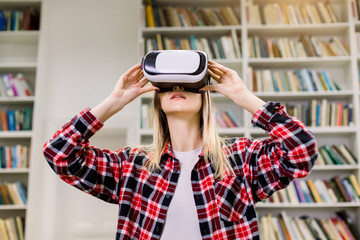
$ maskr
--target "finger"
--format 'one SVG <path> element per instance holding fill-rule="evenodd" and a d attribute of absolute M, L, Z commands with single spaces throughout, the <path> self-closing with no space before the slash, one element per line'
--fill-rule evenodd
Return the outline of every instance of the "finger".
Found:
<path fill-rule="evenodd" d="M 126 71 L 123 76 L 127 78 L 128 77 L 132 75 L 132 73 L 138 69 L 141 69 L 141 64 L 139 64 L 141 63 L 137 64 L 132 67 L 128 70 L 127 69 L 127 73 Z"/>
<path fill-rule="evenodd" d="M 142 69 L 135 69 L 131 74 L 129 77 L 130 78 L 137 80 L 139 75 L 140 74 L 141 74 Z"/>
<path fill-rule="evenodd" d="M 224 74 L 221 70 L 218 69 L 211 66 L 209 66 L 209 69 L 216 74 L 220 76 Z"/>
<path fill-rule="evenodd" d="M 212 70 L 208 69 L 208 71 L 211 77 L 218 82 L 221 82 L 221 76 L 218 75 L 213 72 Z"/>
<path fill-rule="evenodd" d="M 209 63 L 210 63 L 210 67 L 213 67 L 218 69 L 221 70 L 224 74 L 230 70 L 230 69 L 216 62 L 210 60 Z"/>
<path fill-rule="evenodd" d="M 145 85 L 149 83 L 149 80 L 144 77 L 138 82 L 140 83 L 140 87 L 144 87 Z"/>
<path fill-rule="evenodd" d="M 144 78 L 143 70 L 141 68 L 139 72 L 137 72 L 136 76 L 134 73 L 134 78 L 137 80 Z"/>

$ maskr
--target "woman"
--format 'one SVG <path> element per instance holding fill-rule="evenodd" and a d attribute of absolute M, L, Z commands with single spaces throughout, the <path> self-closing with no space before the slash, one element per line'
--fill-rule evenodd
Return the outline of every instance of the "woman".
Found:
<path fill-rule="evenodd" d="M 101 128 L 104 122 L 137 97 L 146 92 L 157 90 L 155 86 L 148 86 L 139 64 L 134 66 L 121 76 L 110 96 L 91 110 L 87 108 L 62 127 L 44 147 L 44 155 L 53 170 L 66 182 L 88 193 L 108 202 L 119 204 L 119 214 L 116 239 L 176 239 L 259 239 L 259 230 L 255 210 L 255 203 L 268 197 L 276 191 L 284 188 L 295 178 L 304 177 L 308 175 L 317 157 L 315 138 L 299 120 L 289 116 L 282 105 L 272 102 L 265 103 L 248 90 L 236 72 L 217 63 L 209 61 L 209 73 L 219 84 L 205 86 L 200 94 L 182 91 L 179 87 L 174 87 L 173 91 L 161 93 L 155 92 L 154 99 L 155 116 L 154 121 L 154 142 L 151 148 L 124 148 L 114 152 L 89 146 L 89 138 Z M 244 138 L 220 139 L 215 131 L 214 108 L 209 91 L 219 92 L 254 115 L 251 123 L 262 128 L 270 135 L 270 139 L 256 140 Z"/>

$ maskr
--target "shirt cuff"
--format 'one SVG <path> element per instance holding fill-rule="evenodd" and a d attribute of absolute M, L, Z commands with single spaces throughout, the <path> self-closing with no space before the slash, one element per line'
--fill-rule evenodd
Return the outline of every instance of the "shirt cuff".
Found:
<path fill-rule="evenodd" d="M 72 124 L 78 132 L 82 134 L 83 138 L 88 139 L 103 127 L 104 124 L 99 120 L 90 112 L 90 108 L 85 108 L 85 109 L 75 116 L 71 122 Z"/>
<path fill-rule="evenodd" d="M 285 110 L 285 106 L 282 105 L 278 102 L 268 102 L 262 106 L 254 115 L 251 121 L 253 125 L 261 128 L 265 130 L 272 117 L 277 113 L 279 113 L 283 115 L 287 115 Z"/>

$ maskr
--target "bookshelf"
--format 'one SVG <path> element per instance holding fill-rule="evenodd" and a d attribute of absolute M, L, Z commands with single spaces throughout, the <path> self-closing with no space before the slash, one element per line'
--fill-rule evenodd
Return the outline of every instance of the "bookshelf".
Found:
<path fill-rule="evenodd" d="M 33 119 L 36 102 L 37 93 L 35 88 L 37 76 L 39 42 L 40 34 L 38 17 L 41 11 L 42 0 L 33 1 L 27 0 L 16 1 L 8 0 L 0 0 L 0 28 L 4 21 L 4 12 L 11 13 L 14 19 L 18 17 L 18 20 L 13 20 L 6 28 L 0 30 L 0 72 L 1 88 L 4 88 L 5 81 L 3 75 L 7 75 L 12 88 L 12 94 L 5 94 L 1 90 L 0 99 L 0 111 L 5 113 L 7 117 L 6 121 L 1 119 L 0 143 L 1 149 L 0 180 L 0 184 L 4 185 L 10 183 L 20 183 L 24 190 L 25 199 L 23 204 L 15 204 L 13 201 L 8 204 L 0 203 L 0 219 L 5 222 L 13 219 L 12 225 L 16 227 L 20 225 L 24 231 L 28 222 L 27 215 L 28 207 L 27 200 L 27 194 L 29 190 L 29 178 L 32 168 L 30 152 L 33 139 L 36 135 L 33 130 Z M 15 122 L 11 122 L 8 116 L 12 110 L 15 114 Z M 26 85 L 18 84 L 20 76 L 17 74 L 22 74 Z M 31 15 L 30 24 L 25 24 L 21 19 L 26 18 Z M 22 109 L 28 109 L 28 115 L 18 115 Z M 22 234 L 16 233 L 16 239 L 24 239 L 25 233 Z M 30 91 L 28 94 L 23 93 L 24 86 Z M 12 124 L 15 124 L 15 130 L 11 129 Z M 10 128 L 8 130 L 3 129 L 6 126 Z M 12 231 L 7 228 L 8 234 Z M 16 151 L 14 146 L 19 146 Z M 37 27 L 33 25 L 35 20 Z M 19 189 L 13 189 L 15 192 Z M 9 18 L 5 21 L 9 22 Z"/>
<path fill-rule="evenodd" d="M 314 99 L 320 102 L 325 99 L 329 102 L 342 102 L 352 104 L 352 124 L 346 124 L 339 126 L 309 126 L 310 130 L 314 133 L 318 141 L 318 146 L 342 143 L 346 145 L 358 160 L 360 160 L 360 57 L 360 52 L 357 47 L 356 33 L 360 31 L 360 22 L 352 16 L 351 0 L 330 0 L 337 22 L 327 23 L 304 23 L 295 25 L 285 24 L 269 24 L 257 23 L 250 20 L 252 15 L 251 4 L 262 6 L 275 3 L 286 4 L 315 4 L 322 1 L 308 0 L 304 1 L 286 0 L 252 0 L 237 0 L 217 1 L 213 0 L 181 1 L 157 0 L 157 7 L 161 9 L 171 6 L 176 7 L 220 8 L 230 6 L 238 17 L 241 24 L 235 25 L 209 26 L 160 26 L 148 27 L 145 15 L 145 6 L 142 10 L 142 20 L 139 29 L 139 59 L 150 49 L 156 48 L 156 42 L 159 37 L 166 43 L 166 38 L 188 38 L 193 35 L 197 39 L 219 37 L 227 34 L 232 37 L 235 48 L 236 58 L 211 58 L 214 60 L 237 71 L 249 89 L 254 90 L 253 72 L 257 70 L 288 71 L 303 69 L 307 69 L 315 71 L 327 71 L 331 77 L 342 89 L 335 91 L 310 91 L 256 92 L 254 93 L 265 101 L 279 101 L 283 104 L 293 104 L 310 102 Z M 331 42 L 331 38 L 335 36 L 349 47 L 349 53 L 342 56 L 283 57 L 251 57 L 249 42 L 251 38 L 255 36 L 272 39 L 284 38 L 298 40 L 301 35 L 308 36 L 313 36 L 320 41 Z M 339 202 L 337 203 L 261 203 L 257 204 L 258 217 L 264 216 L 268 213 L 278 214 L 284 209 L 289 216 L 299 216 L 305 214 L 310 216 L 333 217 L 338 210 L 347 210 L 356 225 L 360 229 L 360 202 Z M 235 112 L 242 126 L 234 128 L 219 128 L 218 133 L 223 136 L 234 137 L 262 138 L 266 137 L 264 131 L 251 127 L 251 115 L 242 109 L 238 108 L 231 102 L 221 95 L 214 93 L 212 95 L 217 107 L 224 109 L 230 108 Z M 354 174 L 359 182 L 360 162 L 356 164 L 315 166 L 310 174 L 306 179 L 328 179 L 336 175 L 343 177 Z M 138 128 L 137 139 L 138 143 L 148 143 L 152 141 L 152 129 L 142 128 L 141 124 L 143 119 L 142 106 L 151 102 L 152 94 L 145 94 L 138 99 L 138 109 L 137 124 Z M 152 39 L 153 46 L 150 45 L 148 39 Z"/>

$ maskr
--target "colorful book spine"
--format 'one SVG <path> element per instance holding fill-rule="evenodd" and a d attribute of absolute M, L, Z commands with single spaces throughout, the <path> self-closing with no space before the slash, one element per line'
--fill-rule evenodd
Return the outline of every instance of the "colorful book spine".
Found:
<path fill-rule="evenodd" d="M 6 182 L 2 182 L 4 183 L 0 183 L 0 197 L 4 202 L 0 204 L 11 205 L 25 205 L 27 202 L 27 195 L 26 190 L 23 185 L 19 182 L 12 183 Z"/>
<path fill-rule="evenodd" d="M 28 146 L 17 144 L 18 145 L 10 146 L 0 146 L 0 169 L 15 169 L 28 168 L 29 166 L 29 159 L 30 147 Z"/>
<path fill-rule="evenodd" d="M 294 25 L 310 23 L 314 23 L 318 24 L 325 23 L 335 23 L 339 21 L 336 15 L 333 10 L 333 5 L 329 2 L 325 3 L 321 2 L 312 3 L 302 3 L 298 4 L 284 3 L 281 4 L 277 3 L 262 3 L 264 4 L 253 3 L 253 1 L 248 1 L 246 6 L 247 20 L 250 25 L 261 25 L 259 24 L 272 25 L 282 24 L 289 25 Z"/>
<path fill-rule="evenodd" d="M 157 6 L 156 1 L 152 0 L 152 8 L 146 11 L 146 18 L 150 18 L 152 14 L 154 17 L 154 25 L 151 26 L 162 27 L 166 26 L 173 27 L 183 27 L 206 26 L 215 26 L 236 25 L 240 25 L 240 18 L 238 13 L 232 8 L 227 6 L 225 7 L 178 7 L 168 6 L 164 7 L 160 6 Z M 145 8 L 151 4 L 146 2 L 145 2 Z M 147 26 L 149 27 L 149 23 Z"/>
<path fill-rule="evenodd" d="M 251 58 L 266 58 L 271 57 L 270 50 L 266 45 L 271 45 L 275 54 L 274 54 L 276 58 L 288 58 L 311 57 L 324 57 L 345 56 L 349 56 L 349 46 L 347 42 L 341 41 L 335 36 L 331 36 L 328 40 L 319 39 L 313 36 L 312 37 L 308 37 L 301 35 L 300 38 L 300 43 L 298 38 L 285 38 L 287 37 L 279 38 L 267 38 L 256 36 L 251 36 L 248 38 L 249 48 L 249 54 Z M 318 51 L 315 49 L 326 49 L 326 51 Z M 294 49 L 291 52 L 290 49 Z"/>
<path fill-rule="evenodd" d="M 9 74 L 2 74 L 0 77 L 1 78 L 0 85 L 0 97 L 18 97 L 31 96 L 33 95 L 33 91 L 29 84 L 27 80 L 25 79 L 23 74 L 19 73 L 16 76 L 11 73 L 7 73 Z"/>
<path fill-rule="evenodd" d="M 11 240 L 13 239 L 24 240 L 24 232 L 25 218 L 18 216 L 13 217 L 1 218 L 0 219 L 0 236 L 2 240 Z"/>
<path fill-rule="evenodd" d="M 264 200 L 263 202 L 296 204 L 303 203 L 326 203 L 349 202 L 360 202 L 360 186 L 359 182 L 353 174 L 349 176 L 340 178 L 339 176 L 335 176 L 329 180 L 322 179 L 310 180 L 296 179 L 286 188 L 276 192 L 268 199 Z"/>
<path fill-rule="evenodd" d="M 222 128 L 236 128 L 241 126 L 241 122 L 232 111 L 231 109 L 227 109 L 226 111 L 216 108 L 215 111 L 215 116 L 217 124 Z"/>
<path fill-rule="evenodd" d="M 216 59 L 225 59 L 236 58 L 241 57 L 241 49 L 239 45 L 240 52 L 239 56 L 234 45 L 239 43 L 234 41 L 230 35 L 226 35 L 213 38 L 202 38 L 196 37 L 192 35 L 186 38 L 171 38 L 164 36 L 160 34 L 156 34 L 156 36 L 152 38 L 146 38 L 145 41 L 145 53 L 154 50 L 176 50 L 174 49 L 183 50 L 200 50 L 206 52 L 209 56 L 209 58 Z"/>
<path fill-rule="evenodd" d="M 266 239 L 348 239 L 350 240 L 359 238 L 359 231 L 347 212 L 343 210 L 336 212 L 336 216 L 325 218 L 321 218 L 314 216 L 310 216 L 292 217 L 284 215 L 284 211 L 275 216 L 268 213 L 259 217 L 260 229 L 260 237 Z"/>
<path fill-rule="evenodd" d="M 338 101 L 328 102 L 327 101 L 312 99 L 307 105 L 306 103 L 286 104 L 285 105 L 287 109 L 296 109 L 298 116 L 293 116 L 298 118 L 308 126 L 316 127 L 325 126 L 352 126 L 353 122 L 352 117 L 348 117 L 353 114 L 353 105 L 342 101 Z M 346 111 L 343 110 L 346 108 Z"/>
<path fill-rule="evenodd" d="M 0 31 L 9 31 L 30 30 L 39 30 L 39 25 L 40 15 L 38 10 L 34 7 L 29 7 L 24 10 L 8 10 L 0 9 Z"/>
<path fill-rule="evenodd" d="M 25 107 L 27 108 L 17 109 L 1 110 L 0 113 L 0 120 L 1 130 L 4 131 L 9 131 L 26 130 L 28 131 L 32 129 L 32 108 L 30 107 Z"/>
<path fill-rule="evenodd" d="M 253 70 L 255 74 L 251 74 L 251 80 L 254 86 L 256 86 L 255 92 L 265 92 L 264 89 L 274 89 L 275 92 L 294 92 L 301 91 L 305 92 L 322 91 L 338 91 L 342 89 L 325 70 L 318 71 L 307 69 L 296 69 L 292 71 L 281 71 L 275 70 L 265 69 L 263 70 Z M 272 76 L 272 81 L 267 81 L 263 79 L 266 71 L 270 71 L 270 75 Z M 322 75 L 321 79 L 318 75 Z M 337 88 L 333 87 L 337 84 Z"/>

